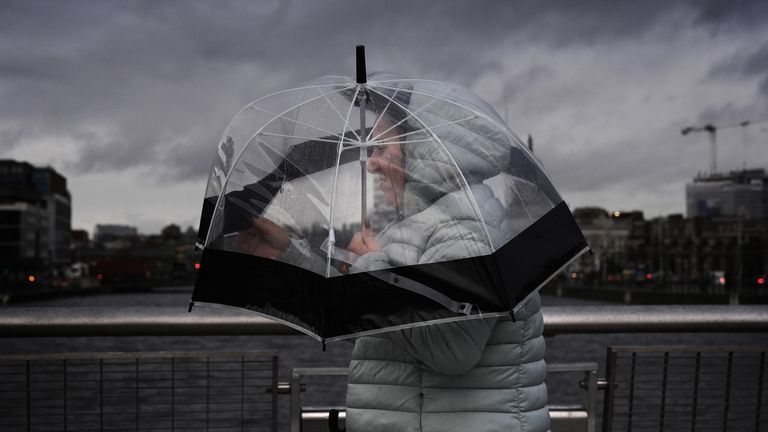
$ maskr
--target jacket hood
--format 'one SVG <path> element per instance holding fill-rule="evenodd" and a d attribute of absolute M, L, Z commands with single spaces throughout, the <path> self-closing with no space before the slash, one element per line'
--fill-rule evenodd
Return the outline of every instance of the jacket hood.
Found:
<path fill-rule="evenodd" d="M 491 107 L 467 89 L 450 84 L 421 80 L 410 80 L 389 72 L 376 72 L 368 76 L 368 107 L 374 111 L 387 110 L 387 114 L 407 132 L 413 132 L 402 146 L 405 157 L 405 187 L 401 214 L 408 217 L 425 209 L 442 196 L 460 190 L 463 186 L 481 182 L 502 172 L 509 162 L 511 149 L 514 145 L 501 126 L 503 122 Z M 346 96 L 351 99 L 355 93 L 350 91 Z"/>
<path fill-rule="evenodd" d="M 444 195 L 461 189 L 466 184 L 479 183 L 502 172 L 509 162 L 511 142 L 502 129 L 481 118 L 472 118 L 465 121 L 432 129 L 432 126 L 449 124 L 454 119 L 466 118 L 472 112 L 451 103 L 434 103 L 419 112 L 419 108 L 434 99 L 413 93 L 409 111 L 418 113 L 408 119 L 408 127 L 413 130 L 423 131 L 413 135 L 412 142 L 404 144 L 406 182 L 404 194 L 404 216 L 420 212 Z"/>

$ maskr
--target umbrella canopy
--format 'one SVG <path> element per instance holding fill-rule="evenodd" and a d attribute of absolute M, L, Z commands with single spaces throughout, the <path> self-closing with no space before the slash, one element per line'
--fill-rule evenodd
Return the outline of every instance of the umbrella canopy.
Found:
<path fill-rule="evenodd" d="M 297 328 L 323 341 L 421 325 L 510 313 L 588 247 L 571 214 L 540 165 L 489 105 L 466 89 L 443 82 L 411 79 L 380 73 L 354 78 L 330 76 L 258 99 L 237 114 L 222 136 L 207 184 L 198 241 L 203 253 L 192 300 L 247 308 Z"/>

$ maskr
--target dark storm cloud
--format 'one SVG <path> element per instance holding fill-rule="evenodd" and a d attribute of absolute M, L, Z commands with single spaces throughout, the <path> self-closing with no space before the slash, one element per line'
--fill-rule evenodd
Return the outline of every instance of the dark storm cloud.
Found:
<path fill-rule="evenodd" d="M 24 138 L 15 131 L 19 124 L 41 135 L 69 138 L 83 142 L 70 169 L 79 172 L 117 170 L 143 166 L 160 168 L 158 177 L 184 179 L 205 177 L 214 147 L 226 123 L 243 104 L 259 96 L 327 73 L 350 73 L 353 67 L 353 45 L 364 42 L 368 47 L 370 70 L 399 70 L 406 74 L 448 80 L 471 86 L 482 70 L 502 69 L 502 60 L 515 57 L 506 41 L 541 43 L 559 51 L 577 45 L 593 46 L 631 40 L 655 29 L 659 22 L 676 15 L 716 32 L 744 31 L 768 20 L 766 2 L 668 1 L 622 2 L 609 1 L 513 2 L 500 1 L 366 2 L 347 0 L 331 2 L 77 1 L 0 1 L 0 139 L 11 144 Z M 508 91 L 540 79 L 540 73 L 522 73 Z M 542 69 L 545 79 L 569 72 Z"/>
<path fill-rule="evenodd" d="M 761 46 L 749 51 L 744 51 L 736 53 L 731 56 L 712 68 L 709 75 L 714 78 L 721 77 L 730 77 L 736 79 L 752 78 L 757 79 L 758 85 L 758 90 L 763 97 L 768 97 L 768 42 L 764 42 Z M 768 103 L 763 107 L 768 111 Z"/>
<path fill-rule="evenodd" d="M 709 123 L 713 123 L 717 125 L 734 127 L 747 120 L 754 121 L 768 119 L 766 115 L 766 107 L 758 102 L 754 102 L 746 105 L 738 105 L 731 103 L 727 103 L 706 107 L 697 115 L 697 119 L 695 123 L 698 125 L 703 125 Z"/>
<path fill-rule="evenodd" d="M 768 15 L 768 3 L 761 0 L 740 0 L 726 1 L 720 0 L 702 1 L 698 2 L 694 0 L 689 2 L 694 11 L 697 21 L 707 25 L 712 25 L 715 30 L 725 30 L 742 31 L 759 26 L 764 26 Z"/>
<path fill-rule="evenodd" d="M 713 77 L 724 76 L 734 76 L 739 78 L 768 75 L 768 41 L 761 46 L 751 51 L 736 53 L 712 68 L 709 75 Z"/>
<path fill-rule="evenodd" d="M 731 123 L 738 123 L 745 120 L 756 121 L 768 120 L 768 40 L 752 49 L 747 49 L 734 53 L 717 64 L 710 70 L 709 77 L 714 79 L 723 78 L 741 81 L 750 79 L 756 83 L 756 89 L 761 98 L 754 102 L 745 105 L 735 106 L 731 103 L 726 102 L 721 105 L 705 108 L 698 116 L 700 123 L 716 122 L 720 119 L 726 119 Z"/>
<path fill-rule="evenodd" d="M 760 75 L 768 75 L 768 43 L 766 43 L 746 59 L 742 66 L 742 73 L 749 75 L 755 74 Z"/>
<path fill-rule="evenodd" d="M 520 73 L 516 74 L 505 81 L 505 86 L 503 90 L 504 96 L 507 100 L 513 100 L 530 85 L 535 83 L 557 78 L 557 72 L 551 67 L 539 65 L 534 65 Z"/>

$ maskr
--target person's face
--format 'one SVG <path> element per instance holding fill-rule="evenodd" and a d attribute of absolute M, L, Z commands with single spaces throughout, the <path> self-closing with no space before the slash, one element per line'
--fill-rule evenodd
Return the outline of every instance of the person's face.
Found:
<path fill-rule="evenodd" d="M 400 130 L 396 127 L 392 128 L 393 123 L 383 118 L 375 127 L 371 136 L 376 138 L 376 143 L 368 160 L 367 167 L 368 173 L 377 174 L 377 186 L 381 189 L 388 204 L 397 208 L 402 206 L 403 192 L 405 183 L 404 158 L 401 144 L 389 144 L 399 140 Z"/>

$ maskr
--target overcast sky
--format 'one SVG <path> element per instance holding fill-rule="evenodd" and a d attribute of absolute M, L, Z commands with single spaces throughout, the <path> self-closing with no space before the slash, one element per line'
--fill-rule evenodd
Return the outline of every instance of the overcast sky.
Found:
<path fill-rule="evenodd" d="M 684 212 L 684 184 L 710 164 L 706 134 L 680 135 L 681 127 L 712 122 L 725 124 L 768 119 L 768 7 L 767 1 L 476 1 L 103 1 L 0 1 L 0 156 L 51 166 L 67 177 L 73 198 L 73 227 L 92 230 L 96 223 L 128 223 L 149 234 L 170 223 L 197 226 L 207 176 L 216 144 L 228 122 L 245 104 L 261 96 L 328 74 L 354 74 L 354 45 L 366 44 L 369 71 L 387 70 L 411 77 L 449 81 L 470 88 L 494 106 L 520 136 L 533 134 L 536 153 L 571 208 L 593 204 L 611 210 L 642 210 L 649 216 Z M 768 122 L 719 131 L 718 164 L 721 170 L 768 166 Z"/>

